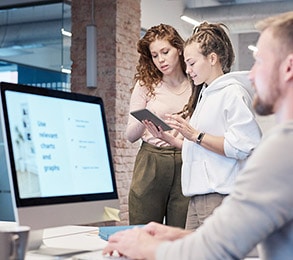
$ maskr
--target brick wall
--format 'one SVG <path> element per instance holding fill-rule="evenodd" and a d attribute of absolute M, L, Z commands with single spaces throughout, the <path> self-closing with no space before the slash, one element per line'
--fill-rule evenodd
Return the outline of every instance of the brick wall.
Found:
<path fill-rule="evenodd" d="M 139 39 L 140 35 L 140 0 L 94 0 L 94 18 L 97 29 L 97 88 L 86 88 L 86 26 L 91 24 L 92 12 L 92 1 L 88 0 L 72 0 L 72 36 L 71 53 L 72 65 L 71 84 L 72 92 L 76 92 L 103 97 L 104 102 L 114 164 L 116 178 L 120 202 L 120 210 L 121 224 L 124 225 L 128 224 L 128 192 L 131 179 L 134 160 L 137 152 L 138 144 L 130 144 L 125 138 L 125 130 L 127 123 L 129 108 L 130 92 L 129 90 L 133 83 L 133 77 L 137 60 L 136 43 Z"/>

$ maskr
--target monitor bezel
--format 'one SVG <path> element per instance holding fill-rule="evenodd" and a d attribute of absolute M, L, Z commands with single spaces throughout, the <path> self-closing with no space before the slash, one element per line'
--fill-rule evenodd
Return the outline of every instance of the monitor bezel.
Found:
<path fill-rule="evenodd" d="M 110 142 L 106 118 L 103 100 L 101 97 L 87 95 L 79 93 L 69 92 L 45 88 L 5 82 L 0 82 L 0 87 L 3 117 L 6 140 L 8 147 L 8 153 L 13 185 L 13 189 L 16 205 L 18 207 L 25 207 L 60 204 L 69 203 L 87 202 L 105 200 L 113 200 L 118 199 L 118 195 L 115 175 Z M 112 182 L 113 190 L 112 192 L 107 192 L 91 194 L 84 194 L 61 196 L 40 197 L 34 198 L 21 198 L 19 192 L 17 181 L 15 162 L 14 161 L 12 140 L 10 132 L 7 105 L 5 93 L 7 91 L 12 91 L 43 96 L 51 97 L 61 99 L 71 100 L 96 104 L 100 105 L 106 143 Z"/>

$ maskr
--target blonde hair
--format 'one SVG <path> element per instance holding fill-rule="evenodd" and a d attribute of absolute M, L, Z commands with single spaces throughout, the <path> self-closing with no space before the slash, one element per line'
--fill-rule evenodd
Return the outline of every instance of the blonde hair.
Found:
<path fill-rule="evenodd" d="M 255 28 L 261 32 L 262 32 L 266 30 L 271 30 L 275 40 L 279 42 L 280 44 L 280 55 L 288 55 L 289 53 L 293 53 L 293 11 L 289 11 L 291 12 L 288 12 L 273 16 L 266 18 L 256 23 Z"/>

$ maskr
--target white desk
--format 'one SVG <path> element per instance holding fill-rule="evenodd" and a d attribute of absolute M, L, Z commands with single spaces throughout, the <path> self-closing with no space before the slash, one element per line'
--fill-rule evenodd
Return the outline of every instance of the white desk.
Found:
<path fill-rule="evenodd" d="M 63 227 L 46 229 L 44 233 L 44 246 L 42 246 L 41 250 L 49 249 L 50 253 L 54 253 L 53 252 L 52 248 L 56 248 L 57 250 L 62 249 L 76 250 L 76 254 L 66 255 L 61 256 L 59 255 L 52 255 L 42 254 L 37 252 L 31 251 L 27 252 L 25 260 L 128 260 L 124 257 L 113 256 L 115 257 L 107 257 L 101 255 L 102 249 L 106 246 L 107 242 L 99 237 L 98 232 L 98 227 L 78 226 L 65 226 Z M 78 255 L 87 253 L 84 251 L 98 251 L 95 256 L 87 257 L 78 257 Z M 259 260 L 259 257 L 248 257 L 243 260 Z"/>
<path fill-rule="evenodd" d="M 78 226 L 63 226 L 65 227 L 52 228 L 44 230 L 44 244 L 39 250 L 35 251 L 28 251 L 26 255 L 25 260 L 56 260 L 75 259 L 75 255 L 77 255 L 91 251 L 101 250 L 106 246 L 107 242 L 99 237 L 98 232 L 98 227 Z M 98 257 L 91 260 L 100 259 L 124 259 L 126 258 L 114 257 L 111 258 L 107 257 L 103 257 L 99 258 Z M 73 254 L 65 254 L 65 252 L 76 252 Z M 60 255 L 61 251 L 63 253 Z"/>

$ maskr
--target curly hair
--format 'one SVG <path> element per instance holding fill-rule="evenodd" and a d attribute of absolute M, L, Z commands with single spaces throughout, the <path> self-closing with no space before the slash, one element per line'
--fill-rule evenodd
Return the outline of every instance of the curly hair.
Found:
<path fill-rule="evenodd" d="M 196 42 L 200 44 L 201 52 L 202 55 L 207 56 L 213 52 L 217 54 L 219 58 L 220 63 L 222 67 L 222 72 L 226 73 L 230 72 L 232 66 L 235 58 L 233 47 L 229 37 L 225 30 L 228 27 L 222 23 L 218 23 L 212 24 L 214 23 L 203 22 L 198 26 L 194 28 L 192 36 L 186 40 L 184 47 L 191 44 L 191 43 Z"/>
<path fill-rule="evenodd" d="M 157 68 L 153 62 L 152 56 L 149 47 L 152 42 L 158 39 L 161 40 L 166 40 L 174 47 L 179 50 L 183 53 L 183 49 L 184 41 L 175 28 L 169 25 L 163 24 L 159 24 L 161 25 L 154 26 L 147 30 L 144 36 L 138 41 L 137 46 L 137 51 L 140 55 L 137 67 L 136 68 L 137 71 L 134 76 L 134 80 L 135 82 L 139 81 L 140 85 L 146 87 L 148 90 L 148 95 L 153 96 L 154 94 L 154 86 L 162 81 L 163 75 L 161 71 Z M 183 55 L 179 55 L 180 62 L 183 73 L 186 74 L 186 66 L 184 60 Z"/>

